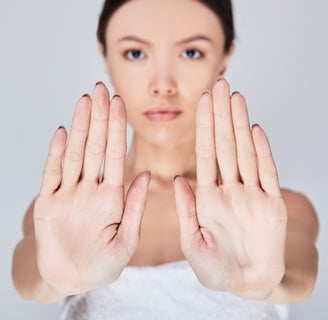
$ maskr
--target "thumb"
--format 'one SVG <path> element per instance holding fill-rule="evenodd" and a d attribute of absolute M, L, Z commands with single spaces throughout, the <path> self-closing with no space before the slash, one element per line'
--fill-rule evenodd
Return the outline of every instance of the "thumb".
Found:
<path fill-rule="evenodd" d="M 187 180 L 183 177 L 177 176 L 174 180 L 175 197 L 176 203 L 176 208 L 178 216 L 180 227 L 181 247 L 187 259 L 189 255 L 191 247 L 194 242 L 202 239 L 202 237 L 199 226 L 196 209 L 196 202 L 194 193 Z"/>
<path fill-rule="evenodd" d="M 150 180 L 150 172 L 143 172 L 138 175 L 131 184 L 127 193 L 125 206 L 124 211 L 121 222 L 120 231 L 120 235 L 122 242 L 124 242 L 133 250 L 135 250 L 137 246 L 139 238 L 141 222 L 146 203 L 148 188 Z"/>

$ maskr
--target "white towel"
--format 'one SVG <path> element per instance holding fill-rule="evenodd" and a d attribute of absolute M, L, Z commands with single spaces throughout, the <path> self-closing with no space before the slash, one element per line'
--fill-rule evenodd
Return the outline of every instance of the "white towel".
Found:
<path fill-rule="evenodd" d="M 258 301 L 243 299 L 228 293 L 217 292 L 204 288 L 197 279 L 187 261 L 181 261 L 157 266 L 135 267 L 130 266 L 125 269 L 118 280 L 112 284 L 80 295 L 68 297 L 63 304 L 62 320 L 114 320 L 141 319 L 145 320 L 168 319 L 184 319 L 227 320 L 286 320 L 288 315 L 288 307 L 284 305 L 275 305 Z"/>

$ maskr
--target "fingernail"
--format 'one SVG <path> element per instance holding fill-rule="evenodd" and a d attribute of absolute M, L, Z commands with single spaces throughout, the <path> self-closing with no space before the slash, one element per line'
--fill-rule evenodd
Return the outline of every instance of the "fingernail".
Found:
<path fill-rule="evenodd" d="M 180 175 L 176 175 L 173 180 L 174 182 L 179 176 L 180 178 Z"/>
<path fill-rule="evenodd" d="M 236 94 L 240 94 L 240 92 L 238 91 L 234 91 L 231 96 L 235 95 Z"/>
<path fill-rule="evenodd" d="M 211 91 L 209 90 L 205 90 L 204 92 L 203 90 L 202 96 L 209 95 L 211 95 Z"/>
<path fill-rule="evenodd" d="M 256 123 L 255 122 L 252 126 L 252 129 L 256 127 L 258 127 L 259 129 L 260 125 Z"/>
<path fill-rule="evenodd" d="M 120 98 L 120 96 L 116 94 L 112 96 L 114 97 L 111 98 L 111 103 L 114 99 L 115 101 L 115 98 Z"/>
<path fill-rule="evenodd" d="M 86 97 L 90 97 L 90 95 L 86 93 L 82 95 L 82 98 Z"/>
<path fill-rule="evenodd" d="M 151 171 L 145 171 L 146 174 L 150 176 L 151 176 Z"/>
<path fill-rule="evenodd" d="M 58 127 L 57 130 L 64 129 L 65 129 L 65 127 L 61 125 L 61 126 Z"/>
<path fill-rule="evenodd" d="M 216 82 L 221 82 L 219 81 L 226 79 L 223 77 L 219 77 Z"/>
<path fill-rule="evenodd" d="M 99 86 L 97 85 L 104 83 L 102 81 L 98 81 L 95 86 Z"/>

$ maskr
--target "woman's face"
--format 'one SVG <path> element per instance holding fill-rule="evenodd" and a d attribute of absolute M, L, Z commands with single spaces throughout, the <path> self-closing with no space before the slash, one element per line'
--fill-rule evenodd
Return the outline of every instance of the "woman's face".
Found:
<path fill-rule="evenodd" d="M 174 145 L 183 143 L 194 138 L 195 126 L 195 113 L 198 101 L 203 91 L 211 89 L 216 80 L 225 69 L 229 55 L 224 54 L 224 33 L 217 16 L 202 3 L 192 0 L 135 0 L 127 2 L 114 13 L 109 22 L 106 32 L 107 53 L 105 59 L 106 68 L 115 91 L 122 97 L 126 105 L 129 122 L 139 137 L 155 145 Z"/>

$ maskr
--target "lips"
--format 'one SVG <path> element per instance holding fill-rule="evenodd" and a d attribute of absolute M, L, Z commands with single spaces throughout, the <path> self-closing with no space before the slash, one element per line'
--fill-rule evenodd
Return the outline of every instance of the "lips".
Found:
<path fill-rule="evenodd" d="M 159 107 L 157 108 L 153 108 L 143 113 L 146 118 L 151 121 L 163 122 L 164 121 L 172 121 L 176 119 L 183 112 L 173 107 Z"/>

